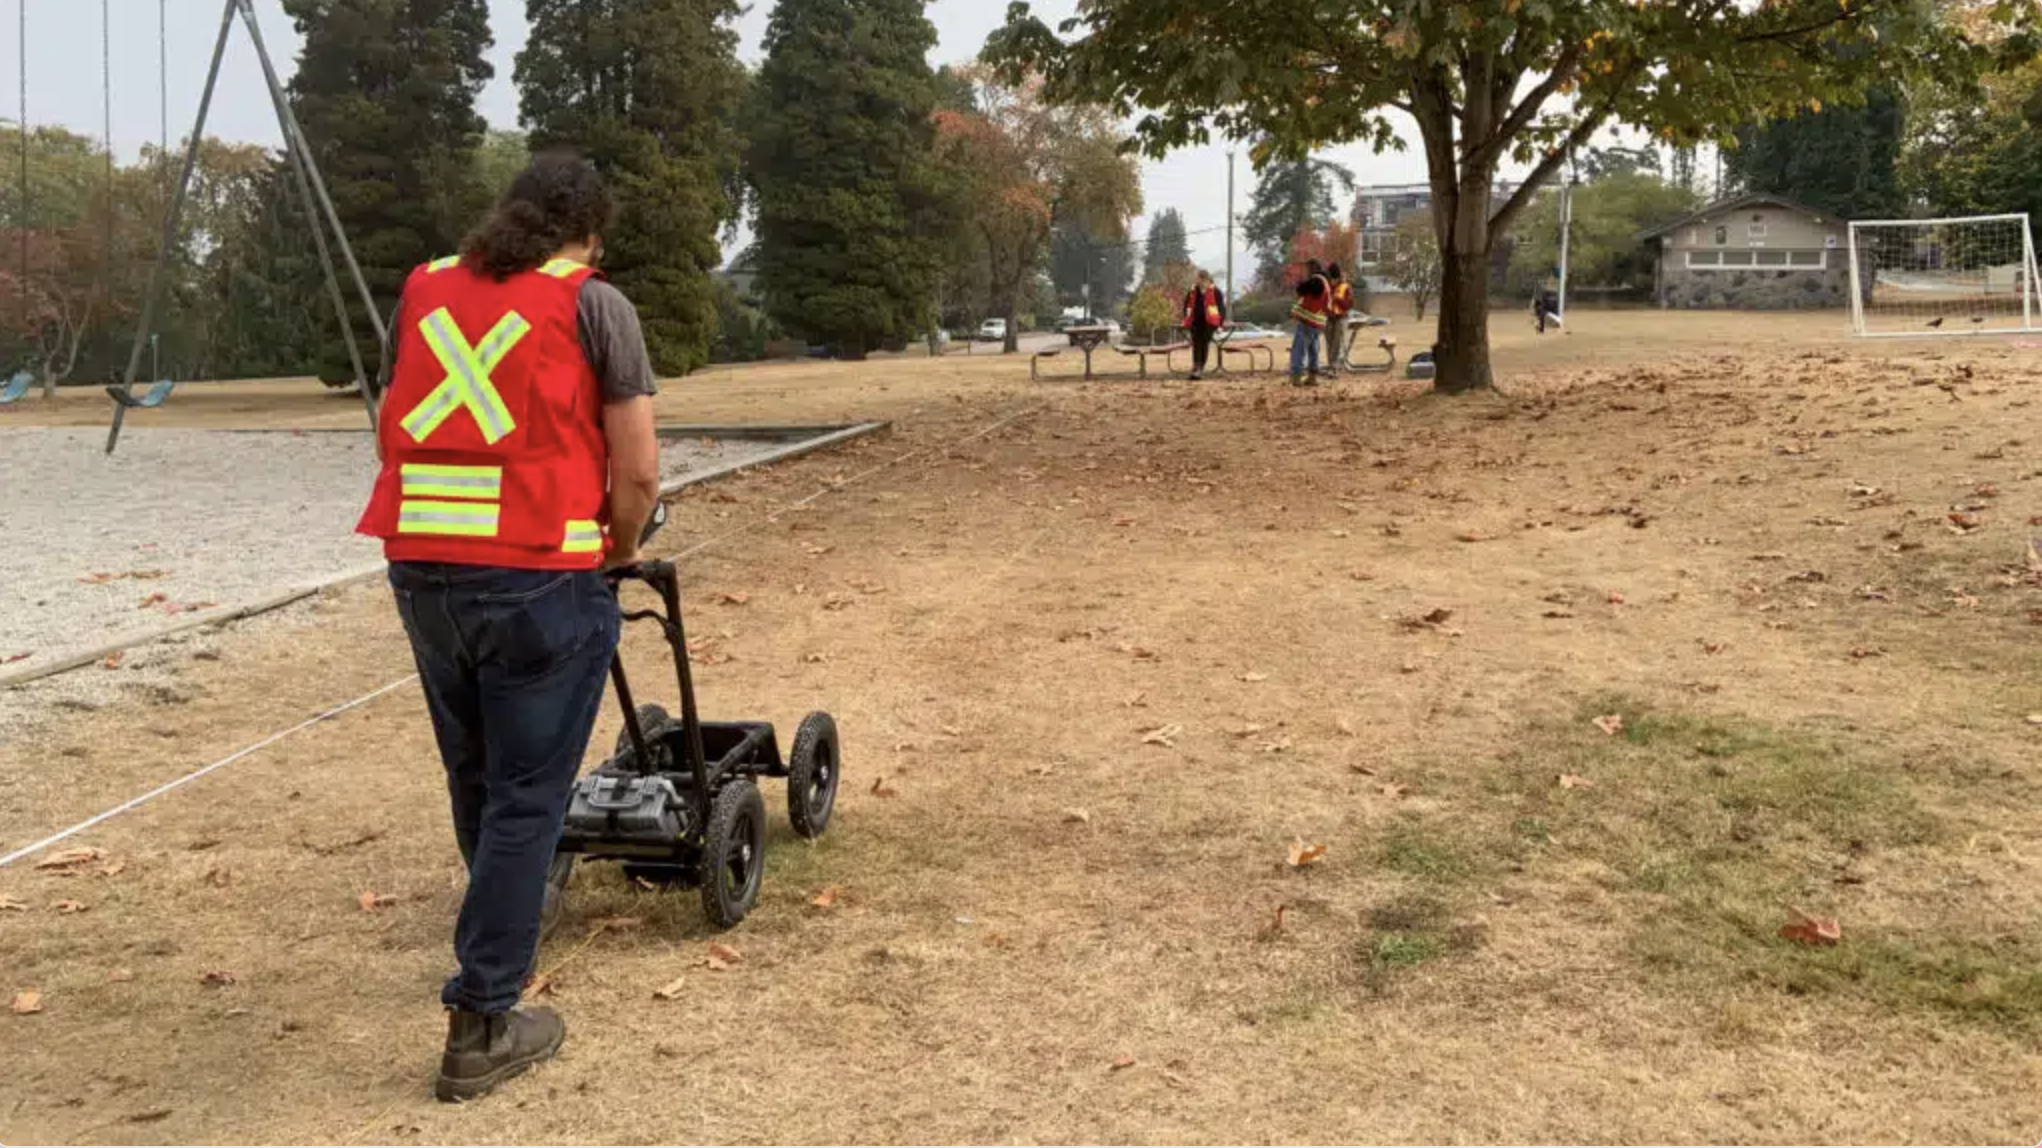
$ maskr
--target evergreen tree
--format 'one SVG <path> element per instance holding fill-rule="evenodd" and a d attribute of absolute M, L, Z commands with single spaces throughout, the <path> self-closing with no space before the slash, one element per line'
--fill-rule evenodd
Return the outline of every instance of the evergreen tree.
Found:
<path fill-rule="evenodd" d="M 786 329 L 855 360 L 881 347 L 899 347 L 925 329 L 936 294 L 945 232 L 952 226 L 931 156 L 937 88 L 927 57 L 937 35 L 924 14 L 925 0 L 781 0 L 772 13 L 765 37 L 766 60 L 758 78 L 746 167 L 757 210 L 759 285 L 769 314 Z"/>
<path fill-rule="evenodd" d="M 719 324 L 712 271 L 719 263 L 718 231 L 735 221 L 738 141 L 736 121 L 749 79 L 735 57 L 737 0 L 527 0 L 530 37 L 515 67 L 522 119 L 534 150 L 568 146 L 586 155 L 607 175 L 619 205 L 619 216 L 605 240 L 608 277 L 638 305 L 653 363 L 663 373 L 683 373 L 707 363 Z"/>
<path fill-rule="evenodd" d="M 1121 235 L 1089 232 L 1075 223 L 1058 218 L 1051 236 L 1050 277 L 1061 304 L 1073 306 L 1088 302 L 1094 317 L 1106 317 L 1130 297 L 1135 272 L 1136 246 Z"/>
<path fill-rule="evenodd" d="M 1165 269 L 1175 264 L 1188 263 L 1190 259 L 1187 231 L 1183 218 L 1176 208 L 1168 208 L 1159 213 L 1150 224 L 1145 251 L 1142 280 L 1144 284 L 1160 282 Z"/>
<path fill-rule="evenodd" d="M 1897 172 L 1906 117 L 1904 105 L 1890 88 L 1874 87 L 1862 106 L 1834 106 L 1750 127 L 1738 132 L 1738 146 L 1722 153 L 1728 178 L 1745 191 L 1783 195 L 1839 218 L 1885 218 L 1904 213 L 1905 201 Z"/>
<path fill-rule="evenodd" d="M 1294 239 L 1302 230 L 1323 228 L 1335 218 L 1335 183 L 1345 192 L 1356 186 L 1354 172 L 1336 163 L 1309 158 L 1275 161 L 1263 170 L 1248 211 L 1242 222 L 1245 241 L 1258 260 L 1258 276 L 1264 284 L 1279 283 Z"/>
<path fill-rule="evenodd" d="M 420 263 L 453 252 L 485 202 L 475 157 L 486 125 L 474 108 L 477 94 L 494 73 L 484 57 L 491 44 L 486 0 L 284 0 L 303 43 L 289 91 L 294 111 L 310 144 L 379 310 L 387 314 L 407 275 Z M 347 358 L 335 333 L 316 364 L 321 377 L 332 381 L 350 375 Z M 349 300 L 368 361 L 376 355 L 373 331 L 351 290 Z M 316 266 L 298 289 L 314 295 L 323 291 Z"/>

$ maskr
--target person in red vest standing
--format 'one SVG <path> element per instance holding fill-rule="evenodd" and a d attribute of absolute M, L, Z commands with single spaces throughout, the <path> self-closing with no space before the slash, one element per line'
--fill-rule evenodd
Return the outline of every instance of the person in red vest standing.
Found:
<path fill-rule="evenodd" d="M 1354 310 L 1354 298 L 1353 287 L 1347 280 L 1340 265 L 1336 263 L 1327 268 L 1326 276 L 1329 286 L 1327 336 L 1327 372 L 1337 376 L 1342 372 L 1346 360 L 1348 317 Z"/>
<path fill-rule="evenodd" d="M 1295 328 L 1290 360 L 1290 380 L 1293 385 L 1317 385 L 1319 369 L 1319 340 L 1327 325 L 1331 292 L 1322 264 L 1315 259 L 1309 261 L 1305 275 L 1297 287 L 1297 300 L 1291 313 Z"/>
<path fill-rule="evenodd" d="M 1194 382 L 1200 380 L 1207 366 L 1216 332 L 1226 325 L 1226 301 L 1206 270 L 1197 271 L 1196 283 L 1183 302 L 1182 327 L 1189 332 L 1193 350 L 1193 371 L 1190 377 Z"/>
<path fill-rule="evenodd" d="M 381 469 L 357 531 L 382 539 L 399 614 L 411 644 L 449 783 L 454 831 L 469 877 L 453 940 L 460 968 L 440 993 L 450 1021 L 435 1093 L 444 1101 L 471 1100 L 558 1051 L 565 1025 L 550 1008 L 517 1008 L 547 917 L 557 921 L 558 888 L 548 884 L 570 791 L 591 734 L 621 625 L 618 604 L 601 571 L 635 561 L 637 542 L 657 503 L 659 474 L 652 405 L 655 384 L 636 309 L 595 271 L 613 204 L 594 167 L 569 154 L 534 159 L 458 254 L 415 269 L 395 309 L 377 437 Z"/>

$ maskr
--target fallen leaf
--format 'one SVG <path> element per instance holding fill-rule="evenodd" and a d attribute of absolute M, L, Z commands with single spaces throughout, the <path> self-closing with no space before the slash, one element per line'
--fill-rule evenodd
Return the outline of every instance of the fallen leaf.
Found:
<path fill-rule="evenodd" d="M 1141 743 L 1148 745 L 1156 745 L 1168 748 L 1174 748 L 1174 738 L 1182 732 L 1183 727 L 1179 724 L 1170 724 L 1148 730 L 1142 734 Z"/>
<path fill-rule="evenodd" d="M 1091 820 L 1090 812 L 1081 808 L 1072 808 L 1065 811 L 1063 817 L 1064 823 L 1072 823 L 1089 824 Z"/>
<path fill-rule="evenodd" d="M 1356 728 L 1345 718 L 1335 718 L 1335 725 L 1337 730 L 1342 734 L 1349 737 L 1353 737 L 1357 736 Z"/>
<path fill-rule="evenodd" d="M 24 660 L 33 656 L 33 652 L 19 652 L 0 658 L 0 664 L 10 664 Z"/>
<path fill-rule="evenodd" d="M 742 591 L 728 591 L 717 594 L 717 600 L 720 604 L 739 606 L 747 604 L 750 600 L 750 594 Z"/>
<path fill-rule="evenodd" d="M 101 877 L 110 878 L 118 875 L 125 870 L 126 864 L 124 859 L 116 858 L 101 866 L 98 872 Z"/>
<path fill-rule="evenodd" d="M 1123 701 L 1123 706 L 1127 708 L 1147 708 L 1146 691 L 1136 691 Z"/>
<path fill-rule="evenodd" d="M 883 776 L 879 776 L 875 781 L 870 791 L 875 797 L 890 798 L 898 795 L 898 790 L 894 787 L 887 784 L 887 779 Z"/>
<path fill-rule="evenodd" d="M 1453 617 L 1455 612 L 1451 609 L 1442 607 L 1433 610 L 1423 616 L 1422 620 L 1425 624 L 1434 625 L 1442 625 Z"/>
<path fill-rule="evenodd" d="M 125 983 L 133 980 L 133 973 L 128 968 L 117 968 L 108 974 L 108 982 Z"/>
<path fill-rule="evenodd" d="M 219 987 L 230 986 L 237 983 L 236 978 L 232 973 L 221 970 L 205 972 L 200 978 L 202 985 L 210 987 Z"/>
<path fill-rule="evenodd" d="M 1264 935 L 1272 937 L 1282 934 L 1285 928 L 1285 917 L 1288 907 L 1287 903 L 1280 903 L 1275 909 L 1271 921 L 1263 928 Z"/>
<path fill-rule="evenodd" d="M 1727 647 L 1727 643 L 1702 640 L 1700 643 L 1705 653 L 1711 655 L 1721 654 Z"/>
<path fill-rule="evenodd" d="M 708 947 L 708 952 L 710 956 L 732 964 L 741 963 L 744 959 L 741 953 L 733 947 L 723 942 L 712 942 Z"/>
<path fill-rule="evenodd" d="M 1269 680 L 1269 674 L 1258 672 L 1248 672 L 1240 675 L 1239 681 L 1250 683 L 1259 683 Z"/>
<path fill-rule="evenodd" d="M 808 543 L 803 546 L 804 552 L 812 556 L 820 556 L 829 554 L 834 550 L 834 546 L 822 544 Z"/>
<path fill-rule="evenodd" d="M 686 980 L 686 977 L 678 977 L 669 983 L 655 990 L 652 995 L 656 1000 L 670 1001 L 679 999 Z"/>
<path fill-rule="evenodd" d="M 2042 726 L 2042 713 L 2028 714 L 2025 720 L 2030 725 Z M 0 908 L 4 908 L 9 907 L 5 904 L 0 902 Z"/>
<path fill-rule="evenodd" d="M 1475 531 L 1459 532 L 1455 536 L 1456 540 L 1465 543 L 1478 543 L 1491 540 L 1491 536 Z"/>
<path fill-rule="evenodd" d="M 1372 777 L 1377 776 L 1378 772 L 1375 768 L 1366 765 L 1358 764 L 1350 764 L 1348 768 L 1355 773 L 1364 776 Z"/>
<path fill-rule="evenodd" d="M 827 886 L 810 898 L 809 903 L 813 907 L 826 910 L 834 908 L 841 894 L 841 889 L 836 886 Z"/>
<path fill-rule="evenodd" d="M 176 1110 L 169 1108 L 159 1108 L 132 1113 L 123 1118 L 126 1122 L 135 1124 L 154 1123 L 168 1118 Z"/>
<path fill-rule="evenodd" d="M 34 867 L 39 870 L 72 869 L 106 857 L 105 851 L 97 847 L 75 847 L 54 853 L 38 862 Z"/>
<path fill-rule="evenodd" d="M 1306 845 L 1300 838 L 1291 846 L 1286 863 L 1293 868 L 1300 868 L 1319 862 L 1327 851 L 1327 846 L 1323 844 Z"/>
<path fill-rule="evenodd" d="M 1979 515 L 1971 513 L 1953 512 L 1947 515 L 1950 530 L 1959 534 L 1967 534 L 1978 530 L 1982 525 L 1982 521 Z"/>
<path fill-rule="evenodd" d="M 395 903 L 398 899 L 397 895 L 387 894 L 379 894 L 372 891 L 364 891 L 358 895 L 357 901 L 361 911 L 370 912 Z"/>
<path fill-rule="evenodd" d="M 540 974 L 532 977 L 524 987 L 524 994 L 528 997 L 534 998 L 543 996 L 548 997 L 555 995 L 559 986 L 556 976 L 545 974 Z"/>
<path fill-rule="evenodd" d="M 15 1015 L 31 1015 L 43 1012 L 41 993 L 36 991 L 27 990 L 17 992 L 12 999 L 11 1012 Z"/>
<path fill-rule="evenodd" d="M 69 915 L 84 912 L 90 907 L 76 900 L 67 899 L 56 902 L 52 907 L 61 915 Z"/>
<path fill-rule="evenodd" d="M 594 929 L 598 931 L 628 931 L 637 929 L 645 925 L 645 917 L 618 916 L 597 919 L 593 924 Z"/>
<path fill-rule="evenodd" d="M 155 591 L 145 596 L 139 603 L 137 608 L 146 608 L 167 602 L 169 597 L 161 591 Z"/>
<path fill-rule="evenodd" d="M 1592 723 L 1607 735 L 1614 736 L 1625 728 L 1623 718 L 1619 715 L 1605 715 L 1594 718 Z"/>
<path fill-rule="evenodd" d="M 1812 917 L 1796 909 L 1789 909 L 1796 919 L 1780 928 L 1778 935 L 1782 938 L 1809 946 L 1829 946 L 1837 944 L 1841 938 L 1840 924 L 1836 919 Z"/>
<path fill-rule="evenodd" d="M 829 660 L 828 655 L 821 653 L 811 653 L 804 656 L 803 661 L 807 664 L 825 664 Z"/>
<path fill-rule="evenodd" d="M 1594 787 L 1595 782 L 1590 779 L 1576 775 L 1568 774 L 1560 774 L 1557 780 L 1558 786 L 1563 789 L 1589 788 Z"/>
<path fill-rule="evenodd" d="M 25 903 L 9 896 L 0 896 L 0 911 L 24 912 L 28 909 Z"/>
<path fill-rule="evenodd" d="M 1132 1067 L 1137 1063 L 1134 1058 L 1124 1056 L 1114 1060 L 1110 1067 L 1111 1071 L 1121 1071 Z"/>
<path fill-rule="evenodd" d="M 117 651 L 108 655 L 101 663 L 102 667 L 108 669 L 117 669 L 122 663 L 124 656 L 123 652 Z"/>
<path fill-rule="evenodd" d="M 1849 655 L 1854 659 L 1863 659 L 1883 656 L 1884 651 L 1877 647 L 1859 645 L 1851 647 Z"/>
<path fill-rule="evenodd" d="M 212 867 L 205 873 L 203 880 L 208 884 L 217 887 L 227 887 L 231 882 L 231 871 L 224 867 Z"/>
<path fill-rule="evenodd" d="M 1575 618 L 1577 616 L 1573 611 L 1558 609 L 1544 611 L 1542 617 L 1546 619 L 1563 620 Z"/>
<path fill-rule="evenodd" d="M 1408 795 L 1410 791 L 1407 785 L 1393 782 L 1380 785 L 1378 789 L 1382 795 L 1393 798 L 1401 798 Z"/>
<path fill-rule="evenodd" d="M 730 967 L 729 963 L 712 955 L 703 957 L 697 960 L 696 966 L 714 972 L 727 971 Z"/>
<path fill-rule="evenodd" d="M 1977 486 L 1974 491 L 1977 496 L 1990 498 L 1999 496 L 2000 491 L 1996 484 L 1988 482 Z"/>
<path fill-rule="evenodd" d="M 1112 524 L 1116 527 L 1130 527 L 1136 524 L 1136 519 L 1132 517 L 1120 517 L 1113 520 Z"/>

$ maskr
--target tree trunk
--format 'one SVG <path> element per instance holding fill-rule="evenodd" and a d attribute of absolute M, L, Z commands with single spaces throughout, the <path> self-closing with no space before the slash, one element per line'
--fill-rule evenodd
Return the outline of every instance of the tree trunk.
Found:
<path fill-rule="evenodd" d="M 1487 324 L 1488 314 L 1489 262 L 1486 252 L 1451 252 L 1444 257 L 1438 312 L 1438 340 L 1435 346 L 1435 389 L 1442 393 L 1457 394 L 1493 386 Z"/>
<path fill-rule="evenodd" d="M 1003 348 L 1003 353 L 1010 354 L 1018 352 L 1018 326 L 1016 319 L 1017 306 L 1011 303 L 1004 309 L 1003 317 L 1006 324 Z"/>

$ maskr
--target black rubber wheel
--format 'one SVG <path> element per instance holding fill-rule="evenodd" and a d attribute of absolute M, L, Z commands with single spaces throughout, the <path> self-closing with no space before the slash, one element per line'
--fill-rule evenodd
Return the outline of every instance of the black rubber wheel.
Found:
<path fill-rule="evenodd" d="M 838 734 L 832 716 L 818 711 L 807 716 L 798 728 L 789 757 L 789 770 L 787 795 L 789 819 L 796 833 L 807 839 L 818 838 L 825 830 L 831 817 L 840 779 L 840 759 Z"/>
<path fill-rule="evenodd" d="M 763 799 L 755 783 L 741 778 L 726 783 L 714 799 L 703 843 L 700 874 L 702 898 L 706 916 L 719 928 L 728 928 L 740 923 L 757 901 L 763 872 L 765 816 Z"/>
<path fill-rule="evenodd" d="M 675 767 L 660 738 L 660 732 L 675 724 L 674 720 L 662 706 L 652 703 L 639 705 L 636 711 L 642 731 L 656 759 L 654 772 L 671 772 Z M 628 727 L 619 731 L 612 760 L 622 759 L 633 750 Z"/>

